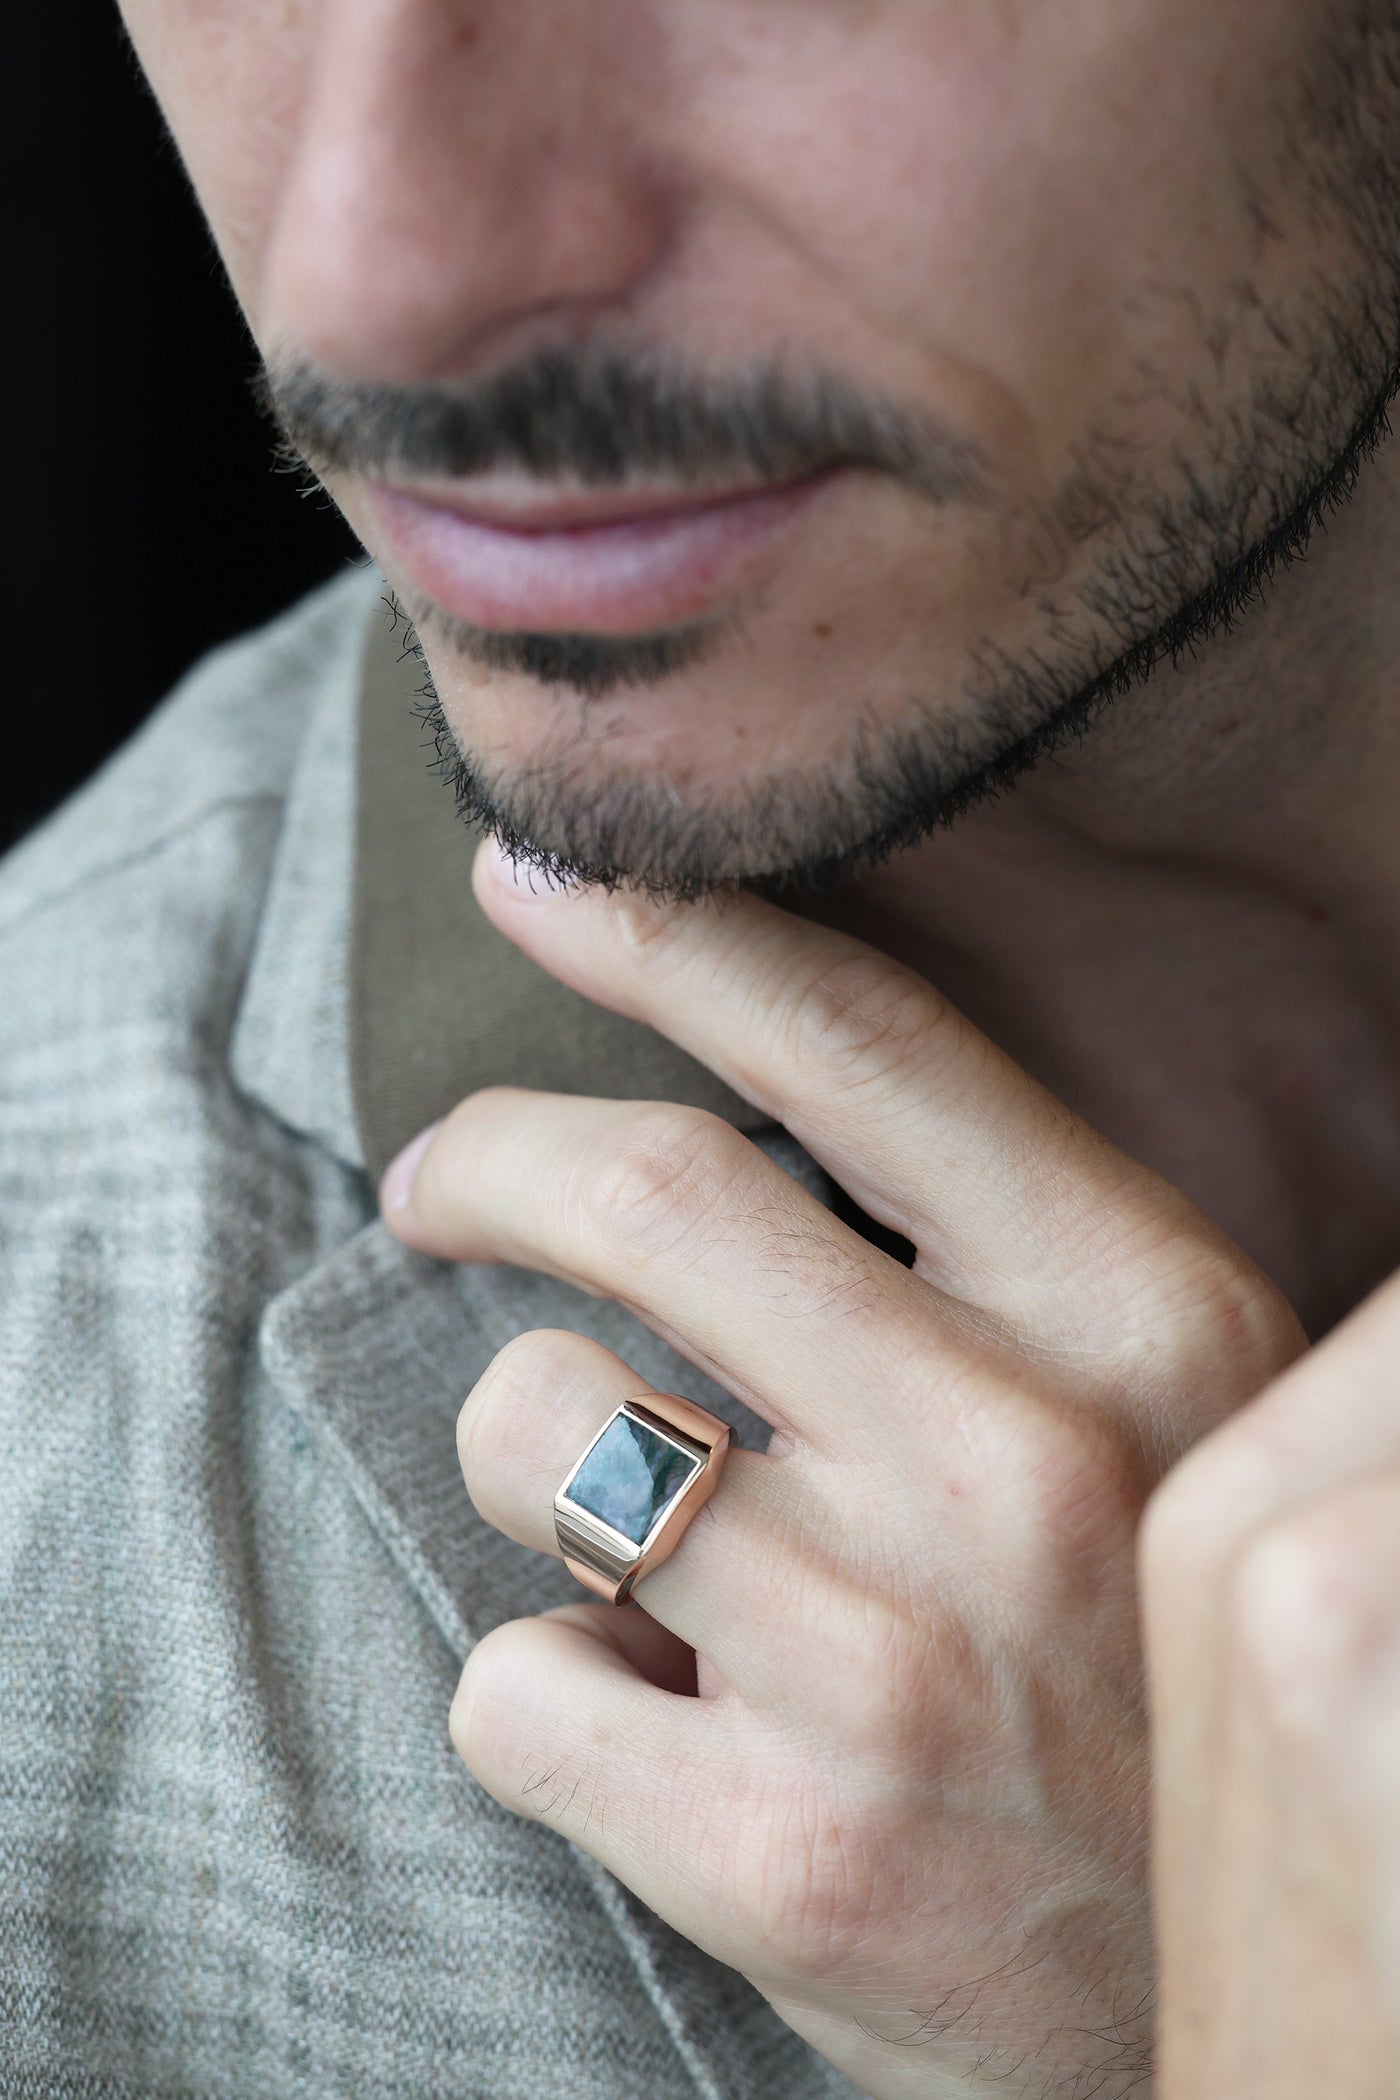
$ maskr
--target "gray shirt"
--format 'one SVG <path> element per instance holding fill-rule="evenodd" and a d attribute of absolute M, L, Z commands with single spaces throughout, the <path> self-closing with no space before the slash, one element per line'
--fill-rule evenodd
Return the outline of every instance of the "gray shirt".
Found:
<path fill-rule="evenodd" d="M 728 1414 L 741 1442 L 762 1444 L 764 1427 L 620 1311 L 529 1273 L 439 1265 L 405 1251 L 377 1223 L 373 1177 L 402 1140 L 468 1090 L 495 1081 L 706 1102 L 819 1187 L 798 1149 L 653 1033 L 594 1010 L 528 964 L 477 914 L 467 881 L 472 847 L 428 761 L 404 663 L 374 573 L 357 573 L 200 667 L 115 763 L 0 868 L 0 2091 L 8 2100 L 401 2095 L 426 2100 L 849 2100 L 855 2090 L 785 2028 L 750 1985 L 676 1935 L 553 1827 L 521 1821 L 486 1797 L 451 1751 L 445 1717 L 465 1653 L 489 1626 L 582 1595 L 565 1570 L 487 1528 L 464 1495 L 452 1440 L 459 1403 L 497 1349 L 523 1328 L 564 1325 L 599 1337 L 652 1382 Z"/>

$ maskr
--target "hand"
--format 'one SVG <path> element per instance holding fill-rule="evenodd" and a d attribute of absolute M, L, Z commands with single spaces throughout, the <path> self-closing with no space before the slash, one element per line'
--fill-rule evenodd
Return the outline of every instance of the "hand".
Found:
<path fill-rule="evenodd" d="M 1400 2090 L 1400 1282 L 1393 1282 L 1330 1339 L 1193 1454 L 1159 1493 L 1144 1530 L 1142 1560 L 1153 1708 L 1157 1802 L 1156 1881 L 1162 1957 L 1162 2100 L 1392 2100 Z"/>
<path fill-rule="evenodd" d="M 1122 2095 L 1147 2081 L 1153 1960 L 1145 1874 L 1146 1740 L 1132 1547 L 1146 1496 L 1182 1450 L 1254 1394 L 1302 1345 L 1293 1317 L 1270 1286 L 1179 1194 L 1121 1155 L 1031 1082 L 918 978 L 858 943 L 751 898 L 685 911 L 591 893 L 530 898 L 488 849 L 477 859 L 477 892 L 496 923 L 541 964 L 600 1003 L 653 1023 L 789 1129 L 869 1214 L 914 1243 L 913 1273 L 840 1222 L 726 1123 L 690 1109 L 492 1090 L 465 1100 L 430 1139 L 405 1196 L 406 1169 L 385 1179 L 385 1215 L 408 1243 L 449 1259 L 529 1266 L 622 1302 L 774 1426 L 768 1452 L 732 1451 L 716 1495 L 626 1610 L 585 1602 L 494 1630 L 471 1654 L 451 1718 L 460 1755 L 495 1799 L 524 1815 L 548 1815 L 684 1934 L 752 1980 L 789 2024 L 877 2100 L 989 2086 L 1020 2095 Z M 596 1343 L 554 1332 L 526 1334 L 502 1351 L 465 1404 L 458 1439 L 468 1491 L 486 1519 L 520 1542 L 553 1554 L 552 1490 L 637 1377 Z"/>

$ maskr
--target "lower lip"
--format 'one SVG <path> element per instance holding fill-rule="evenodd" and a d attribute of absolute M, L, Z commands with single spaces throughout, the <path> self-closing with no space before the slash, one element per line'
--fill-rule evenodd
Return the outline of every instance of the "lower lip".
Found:
<path fill-rule="evenodd" d="M 525 530 L 503 527 L 377 484 L 369 492 L 375 513 L 398 565 L 434 605 L 449 615 L 486 630 L 628 634 L 660 630 L 712 612 L 753 577 L 779 536 L 832 481 L 831 474 L 706 505 L 564 528 Z"/>

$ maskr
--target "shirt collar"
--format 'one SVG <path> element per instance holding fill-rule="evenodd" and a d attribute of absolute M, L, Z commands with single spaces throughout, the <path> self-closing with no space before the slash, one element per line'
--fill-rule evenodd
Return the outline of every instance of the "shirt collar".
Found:
<path fill-rule="evenodd" d="M 282 820 L 230 1049 L 231 1074 L 240 1088 L 290 1128 L 356 1167 L 365 1163 L 353 1109 L 346 1028 L 354 842 L 355 724 L 366 634 L 380 604 L 384 585 L 373 572 L 338 583 L 312 600 L 301 615 L 313 650 L 301 695 L 305 716 L 283 802 Z M 292 708 L 299 697 L 294 687 L 285 698 Z"/>
<path fill-rule="evenodd" d="M 705 1107 L 752 1135 L 774 1128 L 769 1120 L 654 1030 L 596 1007 L 546 974 L 498 932 L 476 904 L 469 875 L 477 835 L 461 823 L 414 703 L 422 669 L 404 647 L 377 577 L 373 604 L 357 602 L 340 629 L 289 790 L 284 825 L 232 1051 L 235 1078 L 291 1127 L 377 1177 L 403 1143 L 469 1093 L 496 1083 L 615 1098 L 668 1100 Z"/>

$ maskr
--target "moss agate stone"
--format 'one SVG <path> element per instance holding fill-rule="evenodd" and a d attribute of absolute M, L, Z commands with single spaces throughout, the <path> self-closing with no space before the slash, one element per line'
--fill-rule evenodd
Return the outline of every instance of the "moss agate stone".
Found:
<path fill-rule="evenodd" d="M 699 1469 L 699 1462 L 682 1449 L 628 1416 L 619 1416 L 605 1429 L 586 1456 L 568 1489 L 568 1499 L 640 1546 L 666 1507 Z"/>

